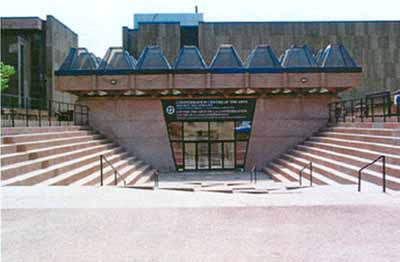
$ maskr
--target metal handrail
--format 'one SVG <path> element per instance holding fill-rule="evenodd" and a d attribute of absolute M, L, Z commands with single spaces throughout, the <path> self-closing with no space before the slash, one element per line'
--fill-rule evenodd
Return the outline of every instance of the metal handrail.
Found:
<path fill-rule="evenodd" d="M 250 173 L 250 182 L 251 184 L 254 180 L 255 185 L 257 182 L 257 172 L 256 165 L 255 165 L 251 168 Z"/>
<path fill-rule="evenodd" d="M 15 123 L 19 116 L 21 120 L 25 120 L 25 126 L 29 126 L 33 117 L 37 121 L 39 126 L 47 122 L 49 126 L 56 125 L 61 125 L 61 122 L 66 121 L 73 121 L 75 125 L 89 125 L 89 108 L 88 106 L 76 103 L 71 103 L 49 99 L 49 100 L 38 98 L 34 98 L 27 96 L 22 97 L 17 95 L 2 93 L 1 96 L 1 105 L 2 115 L 8 116 L 11 121 L 11 127 L 15 127 Z M 51 121 L 53 117 L 56 121 Z"/>
<path fill-rule="evenodd" d="M 361 179 L 362 171 L 367 168 L 374 164 L 381 159 L 382 159 L 382 175 L 383 182 L 382 180 L 383 191 L 385 194 L 386 190 L 386 156 L 384 155 L 380 155 L 380 156 L 370 163 L 359 169 L 358 174 L 358 192 L 361 192 Z"/>
<path fill-rule="evenodd" d="M 311 161 L 309 163 L 304 166 L 303 167 L 299 172 L 299 185 L 302 186 L 302 183 L 303 171 L 308 167 L 310 171 L 310 186 L 314 185 L 313 184 L 313 165 Z"/>
<path fill-rule="evenodd" d="M 365 118 L 370 118 L 372 122 L 376 122 L 376 118 L 383 118 L 383 122 L 387 122 L 387 117 L 397 117 L 397 121 L 400 122 L 400 105 L 395 105 L 391 100 L 391 94 L 383 94 L 382 96 L 376 97 L 367 96 L 363 98 L 342 100 L 332 102 L 328 104 L 329 116 L 329 122 L 346 122 L 349 120 L 346 118 L 350 117 L 350 122 L 354 122 L 355 118 L 359 118 L 363 123 Z M 392 109 L 393 105 L 395 107 L 393 111 Z"/>
<path fill-rule="evenodd" d="M 124 178 L 119 172 L 112 164 L 104 155 L 100 155 L 100 185 L 103 186 L 103 161 L 109 165 L 114 173 L 114 185 L 116 186 L 118 182 L 117 180 L 119 175 L 120 178 L 121 177 L 124 183 L 124 186 L 126 186 L 126 182 Z"/>

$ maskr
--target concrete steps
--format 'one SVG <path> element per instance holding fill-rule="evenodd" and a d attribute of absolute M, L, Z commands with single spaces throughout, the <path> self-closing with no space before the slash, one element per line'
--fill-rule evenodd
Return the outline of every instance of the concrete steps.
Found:
<path fill-rule="evenodd" d="M 315 185 L 335 185 L 356 184 L 358 181 L 358 170 L 362 167 L 370 163 L 378 157 L 382 155 L 386 155 L 386 185 L 389 190 L 400 191 L 400 123 L 342 123 L 338 126 L 326 128 L 319 133 L 307 140 L 279 158 L 270 163 L 264 168 L 264 172 L 276 181 L 286 183 L 296 181 L 298 182 L 299 172 L 302 168 L 312 162 L 313 164 L 313 180 Z M 379 161 L 362 172 L 362 183 L 370 187 L 381 188 L 382 184 L 382 162 Z M 309 173 L 308 168 L 303 173 L 303 177 L 308 183 L 309 177 Z"/>
<path fill-rule="evenodd" d="M 37 128 L 33 127 L 3 128 L 1 139 L 1 185 L 6 186 L 13 186 L 22 185 L 26 186 L 37 185 L 57 186 L 76 185 L 100 185 L 100 155 L 105 156 L 121 175 L 117 180 L 118 185 L 124 184 L 124 180 L 134 184 L 143 176 L 145 181 L 154 168 L 131 156 L 120 147 L 86 127 L 74 126 L 66 126 L 64 127 L 45 127 Z M 103 173 L 104 185 L 114 185 L 114 172 L 110 166 L 104 164 Z"/>

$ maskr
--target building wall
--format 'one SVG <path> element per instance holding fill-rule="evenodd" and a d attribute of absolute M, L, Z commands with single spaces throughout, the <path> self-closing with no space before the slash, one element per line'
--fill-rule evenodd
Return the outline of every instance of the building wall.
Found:
<path fill-rule="evenodd" d="M 19 30 L 1 30 L 1 61 L 6 64 L 15 67 L 16 72 L 10 79 L 9 88 L 4 91 L 4 93 L 18 95 L 19 93 L 19 80 L 20 70 L 23 70 L 24 78 L 24 83 L 21 83 L 26 91 L 25 95 L 35 97 L 41 97 L 44 86 L 43 72 L 44 64 L 42 44 L 42 32 L 35 29 Z M 23 67 L 18 67 L 21 53 L 21 46 L 24 45 L 23 58 Z"/>
<path fill-rule="evenodd" d="M 327 124 L 328 118 L 327 104 L 333 98 L 327 95 L 321 96 L 296 97 L 286 97 L 282 96 L 257 99 L 248 151 L 246 165 L 246 169 L 251 169 L 252 165 L 257 165 L 257 168 L 261 168 L 274 159 L 305 140 Z"/>
<path fill-rule="evenodd" d="M 175 167 L 169 142 L 166 125 L 160 100 L 150 99 L 108 98 L 81 98 L 83 103 L 90 107 L 90 125 L 96 130 L 102 133 L 123 147 L 134 156 L 142 160 L 163 171 L 175 171 Z"/>
<path fill-rule="evenodd" d="M 123 45 L 128 51 L 132 55 L 136 58 L 138 58 L 145 47 L 151 45 L 159 45 L 162 49 L 170 64 L 174 64 L 173 63 L 180 48 L 180 27 L 179 23 L 163 23 L 157 24 L 152 23 L 148 24 L 139 24 L 139 30 L 130 30 L 126 28 L 123 32 L 126 32 L 122 35 L 126 35 L 129 39 L 123 39 Z"/>
<path fill-rule="evenodd" d="M 51 97 L 55 100 L 67 102 L 74 102 L 77 98 L 69 93 L 57 91 L 55 87 L 54 71 L 60 67 L 68 53 L 70 48 L 73 47 L 78 48 L 78 35 L 54 17 L 52 16 L 47 16 L 46 25 L 46 58 L 47 68 L 46 73 L 47 77 L 47 91 L 50 97 Z"/>
<path fill-rule="evenodd" d="M 10 88 L 4 92 L 18 95 L 18 43 L 24 43 L 25 65 L 25 85 L 29 91 L 24 95 L 36 98 L 57 100 L 69 102 L 75 101 L 75 97 L 67 93 L 62 93 L 55 90 L 54 70 L 57 70 L 64 60 L 68 52 L 70 47 L 78 47 L 78 35 L 52 16 L 47 16 L 47 20 L 43 20 L 38 17 L 25 17 L 1 18 L 2 27 L 1 32 L 1 60 L 6 64 L 14 66 L 17 72 L 11 79 L 10 84 Z"/>
<path fill-rule="evenodd" d="M 270 44 L 279 57 L 291 44 L 309 44 L 315 52 L 331 43 L 339 42 L 345 45 L 359 64 L 363 67 L 363 81 L 360 87 L 343 94 L 346 98 L 351 95 L 355 97 L 368 93 L 386 90 L 397 90 L 400 86 L 400 21 L 367 21 L 363 22 L 203 22 L 199 23 L 198 36 L 199 48 L 207 63 L 211 60 L 220 44 L 233 44 L 244 61 L 257 44 Z M 127 30 L 131 33 L 125 33 L 123 39 L 124 47 L 136 57 L 140 54 L 144 46 L 150 44 L 158 44 L 166 51 L 169 62 L 173 62 L 180 48 L 179 41 L 180 36 L 176 25 L 158 24 L 140 24 L 139 30 Z M 161 29 L 169 26 L 175 28 L 172 30 Z"/>
<path fill-rule="evenodd" d="M 146 98 L 81 98 L 82 102 L 90 107 L 90 123 L 92 127 L 124 147 L 128 152 L 162 171 L 176 171 L 169 142 L 167 130 L 160 99 Z M 325 96 L 291 97 L 258 98 L 257 100 L 246 165 L 246 169 L 250 169 L 255 163 L 259 168 L 302 141 L 326 125 L 328 119 L 327 104 L 331 97 L 325 94 Z"/>
<path fill-rule="evenodd" d="M 210 62 L 216 50 L 220 44 L 233 44 L 244 61 L 253 48 L 259 44 L 270 44 L 278 56 L 292 44 L 309 44 L 316 53 L 318 49 L 323 48 L 330 43 L 341 42 L 349 50 L 355 59 L 363 68 L 364 73 L 363 81 L 360 87 L 351 91 L 354 96 L 376 91 L 389 90 L 397 90 L 400 86 L 400 21 L 390 21 L 386 22 L 287 22 L 233 23 L 200 23 L 199 30 L 199 43 L 200 49 L 206 61 Z"/>

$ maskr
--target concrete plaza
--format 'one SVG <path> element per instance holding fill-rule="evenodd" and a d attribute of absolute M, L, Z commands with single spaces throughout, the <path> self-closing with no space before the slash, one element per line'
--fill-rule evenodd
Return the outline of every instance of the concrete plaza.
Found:
<path fill-rule="evenodd" d="M 2 261 L 375 261 L 399 261 L 400 228 L 398 224 L 400 217 L 400 194 L 385 194 L 375 191 L 358 193 L 352 188 L 319 187 L 260 195 L 173 191 L 169 190 L 143 190 L 109 187 L 2 187 Z"/>

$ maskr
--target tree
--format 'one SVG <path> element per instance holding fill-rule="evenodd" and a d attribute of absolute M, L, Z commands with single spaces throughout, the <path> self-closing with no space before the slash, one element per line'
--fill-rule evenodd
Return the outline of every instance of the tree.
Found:
<path fill-rule="evenodd" d="M 13 66 L 6 65 L 2 62 L 0 62 L 0 90 L 3 91 L 7 88 L 8 88 L 8 83 L 11 76 L 15 74 L 16 71 L 15 70 Z"/>

